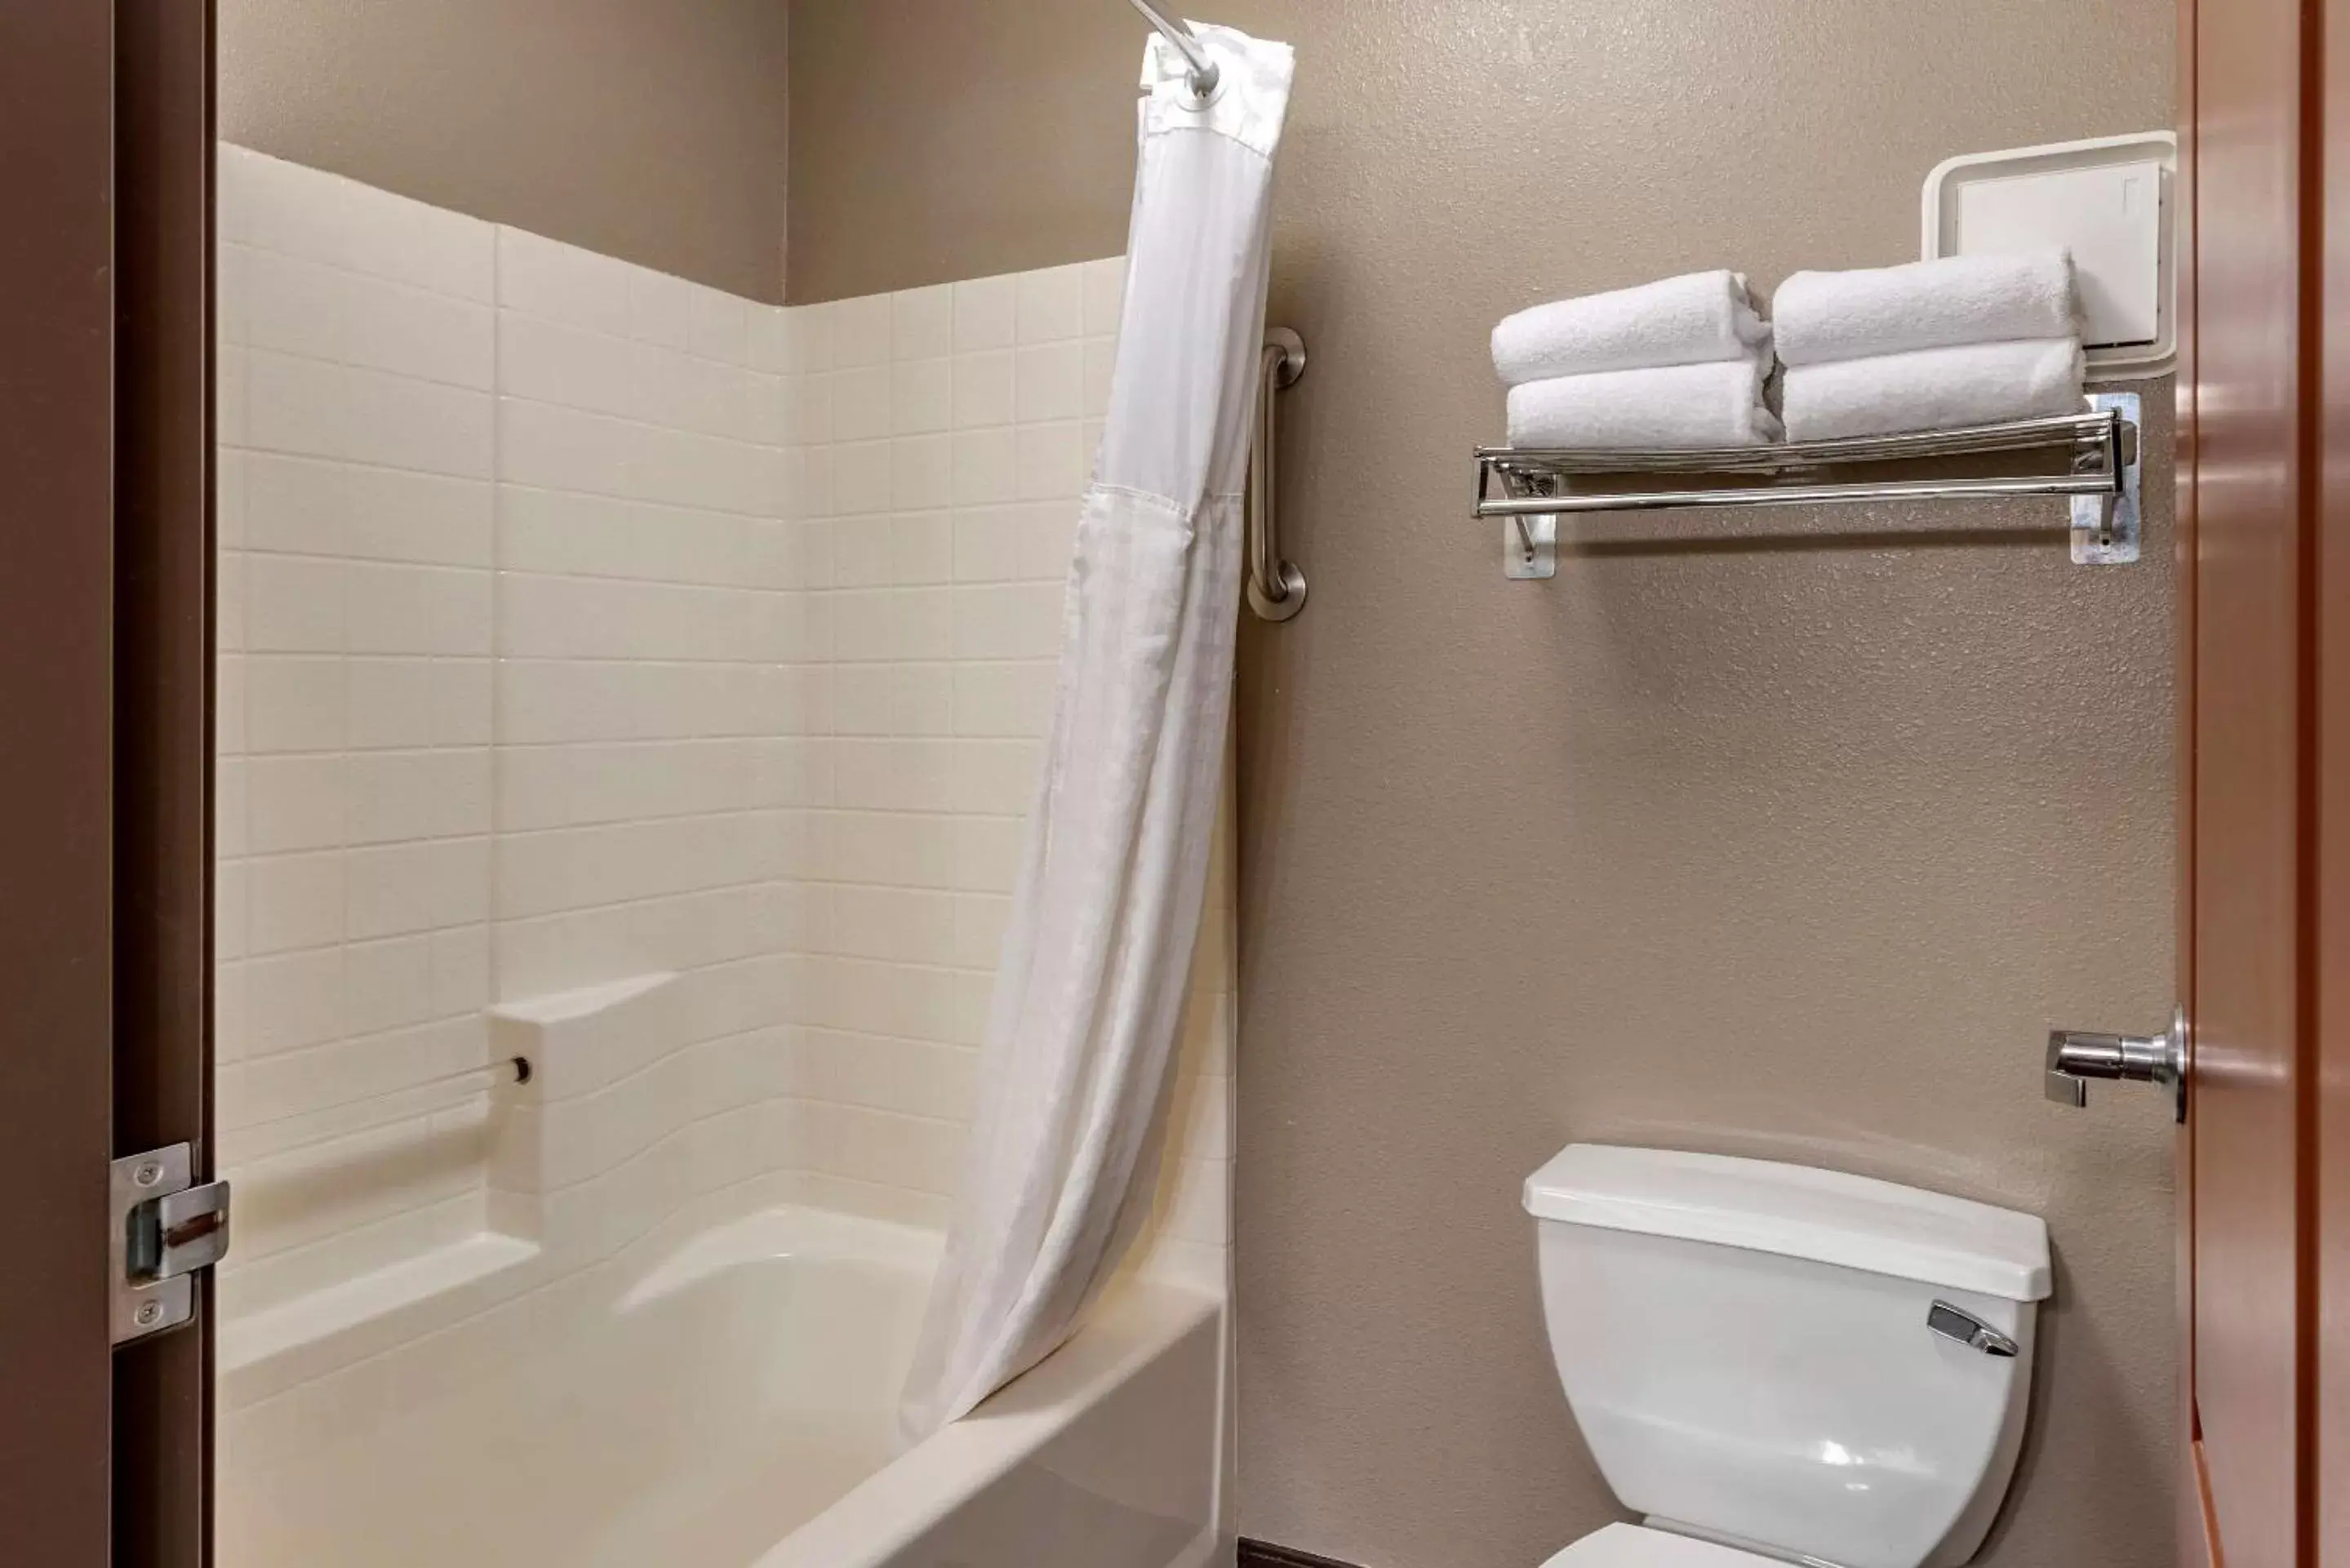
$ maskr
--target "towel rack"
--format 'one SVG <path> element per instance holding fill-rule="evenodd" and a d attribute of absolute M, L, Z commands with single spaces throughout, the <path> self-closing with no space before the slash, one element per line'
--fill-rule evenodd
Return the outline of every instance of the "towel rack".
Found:
<path fill-rule="evenodd" d="M 1278 623 L 1293 618 L 1303 607 L 1307 587 L 1299 566 L 1281 556 L 1276 505 L 1277 392 L 1295 384 L 1305 370 L 1305 351 L 1302 337 L 1291 328 L 1267 327 L 1261 350 L 1253 434 L 1245 500 L 1246 564 L 1246 600 L 1261 619 Z"/>
<path fill-rule="evenodd" d="M 2088 566 L 2137 561 L 2140 546 L 2141 408 L 2137 393 L 2091 394 L 2082 413 L 1946 431 L 1707 451 L 1580 451 L 1480 447 L 1475 516 L 1505 519 L 1505 574 L 1514 578 L 1555 576 L 1557 521 L 1563 516 L 1598 512 L 2051 496 L 2068 496 L 2073 561 Z M 1834 471 L 1852 464 L 1897 465 L 1934 460 L 1993 459 L 2035 452 L 2045 454 L 2038 464 L 1996 463 L 1991 472 L 1833 477 Z M 1626 484 L 1632 474 L 1727 483 Z M 1611 483 L 1595 486 L 1592 476 L 1607 476 Z"/>

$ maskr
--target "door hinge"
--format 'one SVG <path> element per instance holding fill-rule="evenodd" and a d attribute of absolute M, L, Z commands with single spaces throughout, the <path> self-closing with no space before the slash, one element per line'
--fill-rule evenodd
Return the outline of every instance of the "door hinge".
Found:
<path fill-rule="evenodd" d="M 182 1143 L 111 1161 L 109 1192 L 111 1280 L 109 1314 L 111 1343 L 118 1345 L 190 1322 L 194 1312 L 193 1273 L 221 1262 L 230 1242 L 230 1185 L 225 1179 L 194 1184 L 191 1145 Z"/>

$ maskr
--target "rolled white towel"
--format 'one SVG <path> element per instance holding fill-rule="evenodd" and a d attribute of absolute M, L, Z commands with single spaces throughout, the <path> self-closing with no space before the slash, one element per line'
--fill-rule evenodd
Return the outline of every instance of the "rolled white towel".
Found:
<path fill-rule="evenodd" d="M 2051 339 L 2079 335 L 2074 268 L 2068 254 L 2060 249 L 2028 254 L 1959 255 L 1883 268 L 1794 274 L 1781 285 L 1773 300 L 1773 320 L 1779 357 L 1790 368 L 1944 347 L 2021 339 Z"/>
<path fill-rule="evenodd" d="M 1537 306 L 1503 318 L 1491 334 L 1493 362 L 1502 381 L 1512 386 L 1561 377 L 1626 369 L 1731 360 L 1752 357 L 1770 338 L 1770 329 L 1754 310 L 1743 275 L 1720 270 L 1682 275 L 1637 286 Z"/>
<path fill-rule="evenodd" d="M 1937 348 L 1791 368 L 1783 379 L 1782 399 L 1787 440 L 1800 441 L 1963 427 L 2082 411 L 2084 358 L 2078 338 L 2065 337 Z"/>
<path fill-rule="evenodd" d="M 1507 400 L 1509 441 L 1513 446 L 1562 449 L 1700 449 L 1761 445 L 1780 439 L 1780 424 L 1762 402 L 1764 363 L 1754 358 L 1670 367 L 1612 371 L 1538 380 L 1512 387 Z"/>

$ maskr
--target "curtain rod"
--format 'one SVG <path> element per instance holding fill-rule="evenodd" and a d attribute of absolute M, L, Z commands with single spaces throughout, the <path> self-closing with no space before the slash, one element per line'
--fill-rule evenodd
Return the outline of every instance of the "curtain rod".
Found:
<path fill-rule="evenodd" d="M 1189 83 L 1195 97 L 1204 99 L 1214 92 L 1220 78 L 1219 67 L 1211 61 L 1197 38 L 1182 23 L 1166 16 L 1147 0 L 1129 0 L 1135 8 L 1184 57 L 1190 65 Z"/>

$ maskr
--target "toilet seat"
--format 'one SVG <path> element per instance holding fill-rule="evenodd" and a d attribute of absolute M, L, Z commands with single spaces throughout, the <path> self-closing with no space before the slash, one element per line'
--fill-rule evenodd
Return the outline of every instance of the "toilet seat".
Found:
<path fill-rule="evenodd" d="M 1750 1552 L 1681 1535 L 1626 1523 L 1613 1523 L 1573 1543 L 1546 1561 L 1541 1568 L 1785 1568 L 1783 1563 Z"/>

